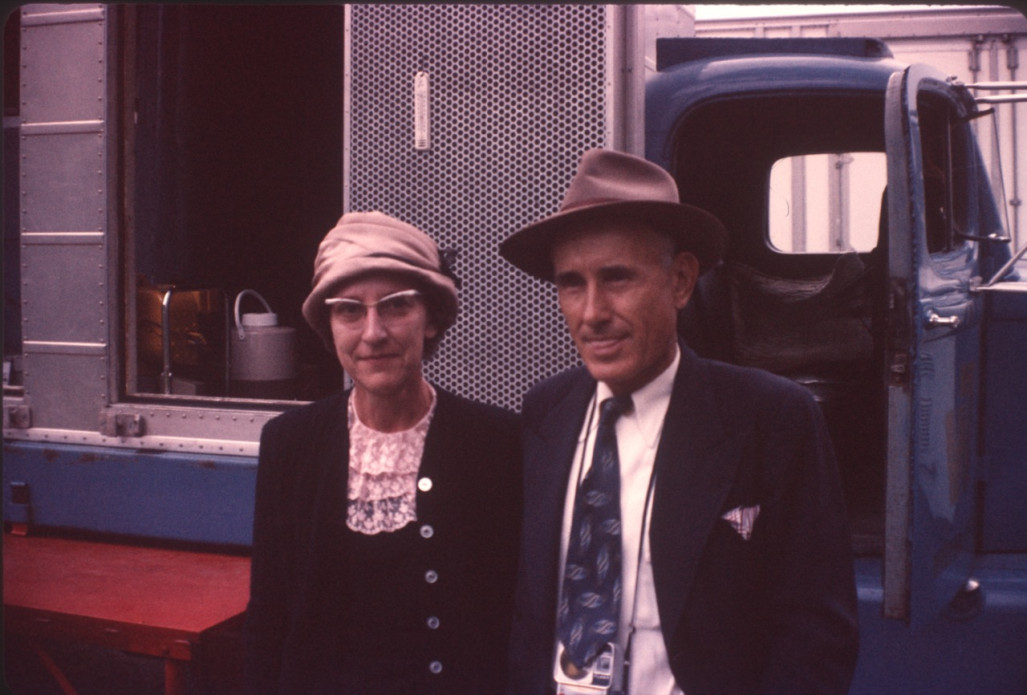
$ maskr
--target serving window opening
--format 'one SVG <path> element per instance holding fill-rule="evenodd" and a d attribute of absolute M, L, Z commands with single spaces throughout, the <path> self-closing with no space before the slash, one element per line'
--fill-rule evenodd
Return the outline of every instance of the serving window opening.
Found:
<path fill-rule="evenodd" d="M 342 208 L 342 127 L 343 11 L 341 6 L 157 5 L 126 7 L 122 37 L 133 57 L 126 81 L 124 156 L 126 196 L 124 266 L 124 391 L 127 399 L 304 401 L 338 389 L 342 372 L 316 335 L 304 324 L 299 308 L 309 288 L 313 259 L 320 239 L 337 220 Z M 294 348 L 286 351 L 274 346 L 263 356 L 265 372 L 241 371 L 233 347 L 261 350 L 268 332 L 292 332 Z M 235 314 L 237 299 L 241 318 L 248 317 L 242 342 Z"/>

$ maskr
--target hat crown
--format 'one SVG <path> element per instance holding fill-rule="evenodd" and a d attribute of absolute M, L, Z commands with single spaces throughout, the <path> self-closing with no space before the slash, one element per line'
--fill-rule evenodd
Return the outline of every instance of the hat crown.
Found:
<path fill-rule="evenodd" d="M 565 195 L 560 208 L 562 212 L 597 204 L 645 201 L 679 203 L 678 187 L 671 175 L 662 168 L 646 160 L 616 151 L 593 149 L 584 153 L 580 161 L 579 167 Z"/>
<path fill-rule="evenodd" d="M 690 252 L 699 260 L 700 273 L 710 268 L 722 257 L 728 241 L 727 231 L 719 220 L 707 210 L 681 202 L 675 179 L 662 167 L 643 158 L 611 150 L 593 149 L 585 152 L 557 212 L 516 232 L 500 244 L 500 255 L 520 269 L 541 280 L 553 280 L 552 245 L 561 234 L 593 228 L 596 223 L 616 215 L 637 221 L 639 228 L 650 228 L 668 235 L 674 241 L 676 250 Z"/>
<path fill-rule="evenodd" d="M 354 259 L 376 255 L 391 256 L 408 264 L 437 271 L 440 264 L 437 244 L 426 234 L 412 225 L 378 211 L 352 212 L 344 214 L 336 225 L 321 242 L 315 264 L 315 277 L 312 284 L 316 284 L 318 270 L 330 260 Z"/>

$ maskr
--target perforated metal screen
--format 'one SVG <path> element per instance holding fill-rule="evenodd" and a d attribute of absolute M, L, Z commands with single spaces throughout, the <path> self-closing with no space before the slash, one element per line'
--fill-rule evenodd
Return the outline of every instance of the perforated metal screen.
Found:
<path fill-rule="evenodd" d="M 380 210 L 421 227 L 442 246 L 460 249 L 454 268 L 463 281 L 460 317 L 425 370 L 432 381 L 466 396 L 516 409 L 523 393 L 535 382 L 577 362 L 577 355 L 560 316 L 552 287 L 526 276 L 498 257 L 498 244 L 513 231 L 556 210 L 583 150 L 603 145 L 606 135 L 607 7 L 600 5 L 378 5 L 352 5 L 349 17 L 349 135 L 348 210 Z M 419 70 L 427 73 L 430 87 L 430 150 L 415 150 L 414 79 Z"/>

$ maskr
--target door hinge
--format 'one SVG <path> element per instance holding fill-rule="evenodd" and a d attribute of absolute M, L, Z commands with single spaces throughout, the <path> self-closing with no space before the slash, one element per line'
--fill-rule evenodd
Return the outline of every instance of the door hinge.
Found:
<path fill-rule="evenodd" d="M 890 385 L 895 386 L 903 386 L 909 383 L 910 373 L 910 364 L 909 353 L 905 351 L 895 351 L 890 353 L 888 361 L 888 376 Z"/>
<path fill-rule="evenodd" d="M 888 347 L 888 375 L 890 386 L 906 386 L 910 379 L 910 349 L 912 342 L 912 333 L 908 307 L 908 290 L 905 280 L 892 277 L 889 290 L 887 343 Z"/>

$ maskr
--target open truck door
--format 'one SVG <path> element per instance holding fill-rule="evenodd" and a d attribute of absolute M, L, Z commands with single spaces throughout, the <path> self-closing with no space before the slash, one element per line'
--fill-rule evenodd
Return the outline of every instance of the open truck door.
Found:
<path fill-rule="evenodd" d="M 974 491 L 979 477 L 977 449 L 982 297 L 973 290 L 980 274 L 980 241 L 963 232 L 979 228 L 973 193 L 983 175 L 968 124 L 973 105 L 965 102 L 936 70 L 915 64 L 891 76 L 886 95 L 885 134 L 888 163 L 887 232 L 889 287 L 887 348 L 888 412 L 883 615 L 919 624 L 975 598 L 976 589 L 970 577 L 975 541 Z"/>
<path fill-rule="evenodd" d="M 679 330 L 692 349 L 709 358 L 767 369 L 806 386 L 821 405 L 836 451 L 852 536 L 860 616 L 860 657 L 851 694 L 1023 693 L 1027 675 L 1021 653 L 1027 620 L 1024 494 L 1027 489 L 1022 402 L 1027 389 L 1027 291 L 1022 260 L 1016 267 L 1003 228 L 994 147 L 986 151 L 994 167 L 986 177 L 974 131 L 988 131 L 969 89 L 922 65 L 909 68 L 873 39 L 661 39 L 658 74 L 646 86 L 647 157 L 672 172 L 684 201 L 711 211 L 723 221 L 732 238 L 722 264 L 704 274 L 680 317 Z M 986 89 L 1009 90 L 999 82 Z"/>

